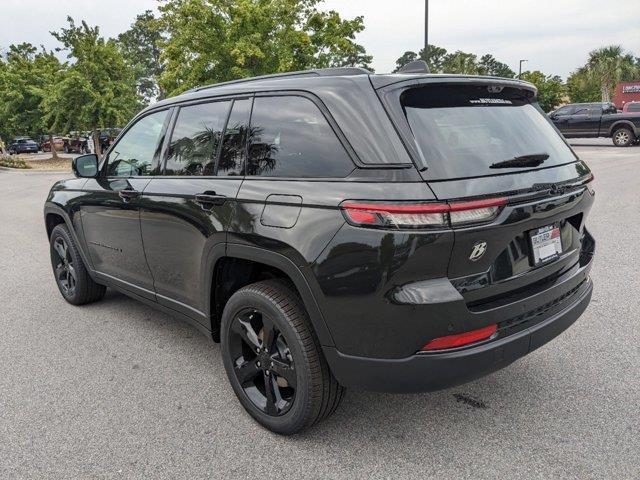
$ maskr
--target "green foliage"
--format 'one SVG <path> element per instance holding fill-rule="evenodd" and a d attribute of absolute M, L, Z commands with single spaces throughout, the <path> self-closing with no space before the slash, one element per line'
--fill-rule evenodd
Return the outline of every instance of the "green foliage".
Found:
<path fill-rule="evenodd" d="M 581 67 L 570 75 L 567 80 L 566 85 L 567 93 L 571 103 L 578 103 L 597 102 L 601 101 L 601 88 L 599 82 L 595 79 L 591 77 L 587 71 L 586 67 Z"/>
<path fill-rule="evenodd" d="M 148 10 L 142 14 L 138 15 L 129 30 L 117 36 L 117 43 L 127 64 L 133 69 L 139 96 L 148 104 L 154 98 L 162 99 L 165 95 L 159 84 L 159 79 L 164 70 L 161 60 L 161 45 L 164 40 L 164 32 L 161 22 L 154 16 L 152 11 Z"/>
<path fill-rule="evenodd" d="M 428 45 L 426 49 L 420 50 L 418 54 L 412 51 L 405 52 L 401 57 L 396 60 L 396 72 L 403 66 L 413 61 L 421 59 L 425 61 L 428 65 L 431 73 L 446 73 L 476 75 L 485 75 L 512 78 L 516 75 L 507 65 L 495 59 L 492 55 L 488 54 L 484 55 L 478 60 L 477 55 L 464 52 L 459 50 L 453 53 L 448 53 L 446 49 L 433 45 Z"/>
<path fill-rule="evenodd" d="M 600 86 L 602 103 L 610 101 L 613 90 L 618 82 L 628 80 L 632 80 L 640 74 L 640 68 L 638 65 L 637 60 L 631 53 L 625 53 L 622 47 L 618 45 L 611 45 L 590 52 L 588 61 L 585 67 L 585 71 L 588 79 L 596 83 Z"/>
<path fill-rule="evenodd" d="M 561 104 L 565 95 L 565 89 L 562 80 L 559 76 L 546 75 L 539 71 L 527 71 L 522 73 L 521 79 L 535 85 L 538 90 L 538 102 L 541 108 L 546 112 L 552 111 Z"/>
<path fill-rule="evenodd" d="M 34 136 L 42 132 L 45 127 L 43 122 L 41 106 L 54 79 L 64 67 L 50 51 L 40 50 L 28 43 L 24 43 L 17 45 L 10 45 L 5 62 L 0 61 L 0 136 L 6 139 L 19 135 Z"/>
<path fill-rule="evenodd" d="M 322 0 L 239 0 L 231 2 L 227 0 L 167 0 L 160 8 L 162 25 L 167 33 L 167 39 L 162 44 L 163 51 L 161 57 L 166 67 L 161 76 L 160 85 L 168 94 L 173 95 L 195 86 L 258 75 L 314 68 L 349 66 L 369 66 L 371 59 L 363 47 L 355 43 L 355 35 L 364 29 L 362 16 L 343 21 L 336 11 L 323 12 L 316 8 Z"/>
<path fill-rule="evenodd" d="M 136 90 L 133 70 L 125 61 L 115 42 L 111 40 L 106 40 L 100 36 L 98 27 L 89 27 L 84 21 L 77 26 L 72 18 L 68 17 L 69 27 L 51 33 L 63 46 L 72 62 L 63 75 L 58 76 L 43 104 L 46 122 L 52 130 L 60 131 L 79 130 L 95 130 L 100 127 L 106 127 L 125 124 L 139 106 Z"/>
<path fill-rule="evenodd" d="M 0 156 L 0 166 L 3 167 L 13 168 L 20 169 L 27 169 L 31 168 L 25 161 L 24 159 L 11 157 L 7 156 Z"/>

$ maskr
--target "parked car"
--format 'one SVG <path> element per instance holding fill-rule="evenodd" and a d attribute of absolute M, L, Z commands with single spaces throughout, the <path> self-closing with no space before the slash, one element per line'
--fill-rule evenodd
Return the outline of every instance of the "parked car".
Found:
<path fill-rule="evenodd" d="M 71 138 L 64 138 L 64 145 L 63 149 L 64 153 L 75 153 L 84 154 L 89 152 L 88 141 L 87 137 L 75 137 Z"/>
<path fill-rule="evenodd" d="M 38 145 L 35 141 L 30 138 L 26 137 L 19 137 L 12 140 L 7 149 L 10 154 L 31 153 L 37 153 L 39 149 Z"/>
<path fill-rule="evenodd" d="M 640 113 L 640 101 L 632 101 L 634 102 L 629 102 L 624 105 L 623 108 L 623 113 Z"/>
<path fill-rule="evenodd" d="M 359 68 L 326 69 L 262 77 L 199 88 L 155 104 L 136 116 L 99 163 L 97 155 L 80 156 L 72 163 L 76 178 L 54 184 L 43 207 L 54 275 L 61 294 L 70 304 L 81 305 L 102 299 L 107 286 L 185 320 L 220 344 L 227 377 L 242 406 L 263 426 L 281 434 L 297 433 L 336 411 L 347 386 L 386 392 L 425 392 L 464 383 L 509 365 L 565 331 L 586 309 L 592 294 L 591 268 L 595 242 L 585 226 L 593 202 L 592 175 L 537 107 L 535 86 L 520 80 L 424 74 L 420 72 L 376 75 Z"/>
<path fill-rule="evenodd" d="M 59 152 L 64 150 L 65 140 L 61 137 L 53 137 L 53 141 L 55 150 Z M 42 142 L 41 146 L 41 150 L 44 152 L 50 152 L 51 150 L 50 141 L 48 138 Z"/>
<path fill-rule="evenodd" d="M 619 112 L 613 103 L 579 103 L 564 106 L 549 114 L 549 117 L 566 138 L 588 138 L 603 137 L 612 138 L 614 145 L 621 147 L 625 147 L 635 143 L 640 136 L 640 113 L 634 114 L 623 114 Z"/>

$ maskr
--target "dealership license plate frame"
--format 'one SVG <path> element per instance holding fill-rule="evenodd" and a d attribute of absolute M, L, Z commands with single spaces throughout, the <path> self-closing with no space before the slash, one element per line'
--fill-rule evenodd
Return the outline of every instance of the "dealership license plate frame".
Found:
<path fill-rule="evenodd" d="M 529 231 L 529 242 L 531 249 L 531 260 L 534 267 L 551 262 L 559 258 L 563 251 L 561 231 L 560 225 L 556 223 L 548 225 Z"/>

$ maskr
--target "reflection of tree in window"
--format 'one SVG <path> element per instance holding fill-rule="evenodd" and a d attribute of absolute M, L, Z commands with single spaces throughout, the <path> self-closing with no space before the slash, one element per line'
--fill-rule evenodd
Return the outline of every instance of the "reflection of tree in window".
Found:
<path fill-rule="evenodd" d="M 234 101 L 225 132 L 221 152 L 218 168 L 218 175 L 225 175 L 232 176 L 244 174 L 244 165 L 246 140 L 251 104 L 251 99 L 242 99 Z"/>
<path fill-rule="evenodd" d="M 215 175 L 215 159 L 220 142 L 225 119 L 231 102 L 213 102 L 204 104 L 182 107 L 179 113 L 171 139 L 165 171 L 165 175 Z"/>
<path fill-rule="evenodd" d="M 249 132 L 249 143 L 247 169 L 247 175 L 258 175 L 278 177 L 344 177 L 353 170 L 354 166 L 330 125 L 317 106 L 309 99 L 297 96 L 277 96 L 255 98 L 251 120 L 251 128 Z"/>

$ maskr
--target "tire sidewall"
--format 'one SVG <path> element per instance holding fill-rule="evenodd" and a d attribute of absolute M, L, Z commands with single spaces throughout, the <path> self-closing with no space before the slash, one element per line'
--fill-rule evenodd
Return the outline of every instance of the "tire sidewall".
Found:
<path fill-rule="evenodd" d="M 268 297 L 249 288 L 244 288 L 235 293 L 229 300 L 224 310 L 221 322 L 221 348 L 224 365 L 230 383 L 236 395 L 242 404 L 252 417 L 272 431 L 285 434 L 297 431 L 305 422 L 309 414 L 311 388 L 310 381 L 311 375 L 310 366 L 302 348 L 302 340 L 288 320 L 286 314 Z M 297 381 L 296 396 L 293 404 L 287 413 L 278 417 L 269 416 L 257 408 L 244 392 L 233 371 L 234 367 L 228 347 L 229 337 L 232 321 L 239 312 L 248 307 L 253 307 L 266 314 L 271 318 L 284 337 L 293 356 Z"/>

